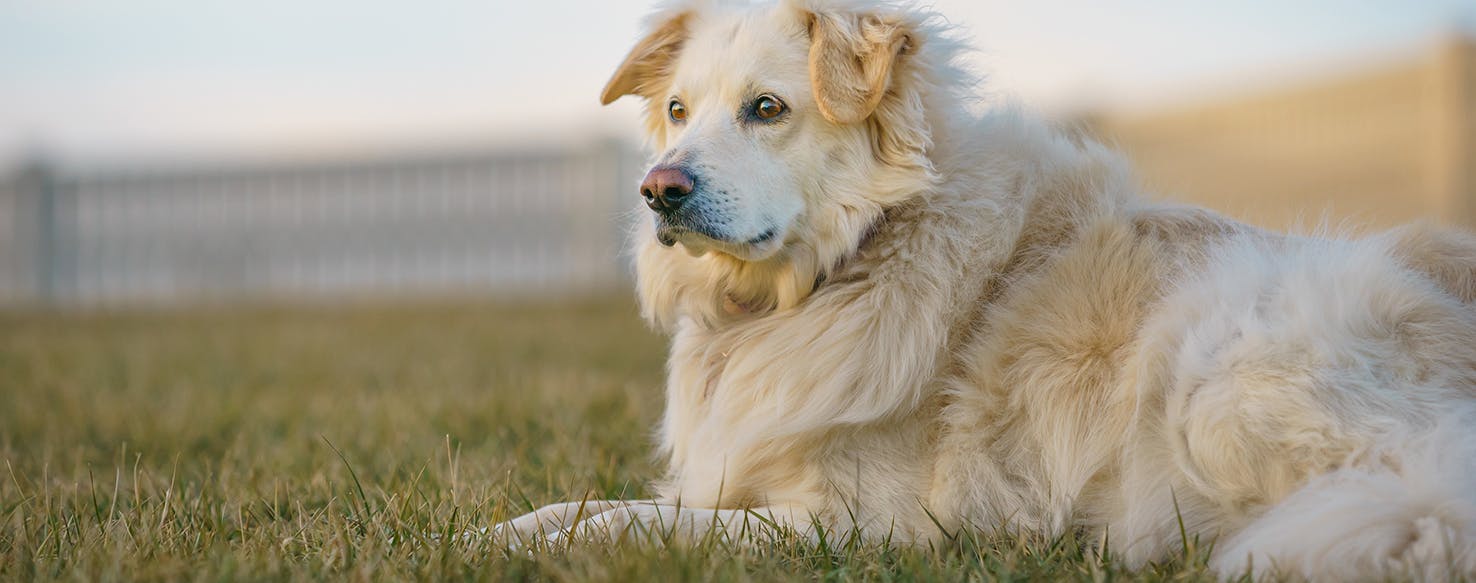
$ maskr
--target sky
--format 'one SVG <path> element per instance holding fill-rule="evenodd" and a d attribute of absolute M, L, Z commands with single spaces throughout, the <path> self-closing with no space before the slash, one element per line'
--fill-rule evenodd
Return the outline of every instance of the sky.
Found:
<path fill-rule="evenodd" d="M 344 152 L 558 141 L 597 135 L 634 135 L 638 105 L 631 97 L 604 109 L 597 104 L 599 90 L 636 38 L 650 0 L 423 0 L 392 2 L 369 0 L 0 0 L 0 163 L 41 155 L 67 160 L 118 160 L 139 157 L 301 156 Z M 972 58 L 992 96 L 1014 98 L 1050 114 L 1090 108 L 1131 111 L 1171 107 L 1414 57 L 1440 34 L 1476 30 L 1476 3 L 1469 0 L 1242 0 L 1221 3 L 1154 0 L 936 0 L 929 4 L 964 30 L 981 51 Z"/>

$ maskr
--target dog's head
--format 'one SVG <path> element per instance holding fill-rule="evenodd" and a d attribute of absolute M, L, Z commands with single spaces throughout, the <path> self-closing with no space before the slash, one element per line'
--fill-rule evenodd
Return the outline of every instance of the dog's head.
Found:
<path fill-rule="evenodd" d="M 739 6 L 714 2 L 674 6 L 652 16 L 650 28 L 608 82 L 601 98 L 606 104 L 628 94 L 646 99 L 645 123 L 650 143 L 659 153 L 638 191 L 648 209 L 637 243 L 642 298 L 649 315 L 660 321 L 682 313 L 710 322 L 728 316 L 787 307 L 805 296 L 825 272 L 853 251 L 885 208 L 925 191 L 936 177 L 928 156 L 932 135 L 925 109 L 932 70 L 920 55 L 930 40 L 925 19 L 911 12 L 890 8 L 835 6 L 799 0 L 784 0 L 777 3 Z"/>

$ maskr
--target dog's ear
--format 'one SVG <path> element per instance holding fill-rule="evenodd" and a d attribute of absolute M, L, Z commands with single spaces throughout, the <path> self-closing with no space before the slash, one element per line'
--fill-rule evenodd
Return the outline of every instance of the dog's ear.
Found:
<path fill-rule="evenodd" d="M 893 83 L 898 61 L 913 49 L 913 40 L 903 20 L 882 15 L 821 12 L 808 13 L 808 24 L 810 39 L 809 66 L 813 92 L 821 113 L 831 121 L 844 124 L 861 122 L 869 117 L 877 108 Z"/>
<path fill-rule="evenodd" d="M 809 67 L 813 93 L 820 112 L 826 119 L 839 124 L 864 124 L 871 136 L 875 157 L 903 180 L 918 184 L 935 181 L 937 176 L 927 152 L 932 147 L 932 132 L 925 110 L 925 94 L 933 90 L 923 43 L 934 41 L 921 16 L 904 11 L 852 12 L 843 10 L 805 8 L 802 3 L 801 8 L 810 36 Z"/>
<path fill-rule="evenodd" d="M 687 35 L 687 23 L 690 13 L 683 12 L 658 18 L 648 34 L 635 45 L 607 83 L 601 95 L 601 104 L 608 105 L 624 95 L 639 95 L 651 89 L 653 84 L 666 76 Z"/>

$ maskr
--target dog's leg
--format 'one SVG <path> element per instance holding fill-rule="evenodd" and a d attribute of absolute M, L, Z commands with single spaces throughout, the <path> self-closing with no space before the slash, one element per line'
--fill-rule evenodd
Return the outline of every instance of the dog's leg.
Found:
<path fill-rule="evenodd" d="M 1217 546 L 1210 566 L 1227 579 L 1251 571 L 1259 581 L 1274 576 L 1333 581 L 1388 579 L 1431 581 L 1469 580 L 1476 575 L 1476 458 L 1476 439 L 1468 416 L 1449 419 L 1429 432 L 1393 438 L 1360 455 L 1345 467 L 1318 477 Z"/>
<path fill-rule="evenodd" d="M 511 544 L 525 544 L 536 538 L 557 534 L 572 528 L 579 522 L 623 506 L 649 504 L 650 500 L 587 500 L 546 505 L 534 511 L 497 525 L 493 529 L 493 535 Z"/>
<path fill-rule="evenodd" d="M 688 508 L 670 504 L 641 503 L 622 505 L 580 522 L 572 528 L 551 535 L 548 540 L 555 545 L 566 544 L 572 540 L 615 542 L 623 540 L 648 540 L 679 543 L 691 543 L 709 536 L 717 536 L 730 543 L 740 543 L 794 533 L 807 536 L 814 532 L 814 521 L 809 514 L 790 506 L 779 506 L 739 509 Z"/>

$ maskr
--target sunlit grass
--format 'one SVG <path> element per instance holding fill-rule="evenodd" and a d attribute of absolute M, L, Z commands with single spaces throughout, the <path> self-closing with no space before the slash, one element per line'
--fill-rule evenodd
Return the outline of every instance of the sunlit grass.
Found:
<path fill-rule="evenodd" d="M 1179 561 L 1130 574 L 1073 539 L 1045 540 L 966 533 L 939 548 L 899 549 L 842 538 L 825 547 L 782 536 L 736 545 L 715 538 L 684 547 L 642 544 L 508 551 L 487 540 L 452 537 L 527 511 L 531 505 L 574 499 L 649 496 L 645 484 L 660 472 L 650 453 L 650 428 L 658 417 L 664 341 L 642 327 L 628 299 L 509 306 L 457 304 L 74 315 L 0 314 L 0 577 L 11 580 L 238 580 L 322 578 L 362 580 L 924 580 L 1013 580 L 1204 579 L 1202 560 Z"/>

